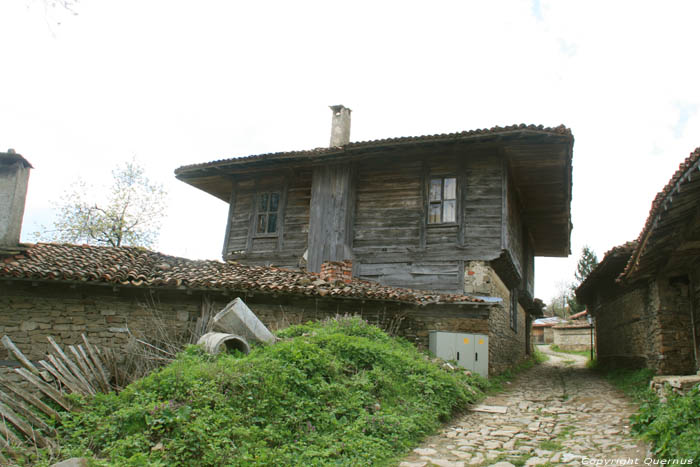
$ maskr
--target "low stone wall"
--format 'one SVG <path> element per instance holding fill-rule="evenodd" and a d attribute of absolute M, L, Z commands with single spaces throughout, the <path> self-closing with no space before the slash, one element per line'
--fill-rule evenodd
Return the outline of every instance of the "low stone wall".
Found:
<path fill-rule="evenodd" d="M 553 327 L 553 343 L 562 350 L 577 351 L 591 350 L 591 336 L 592 330 L 590 326 L 586 324 L 581 325 L 571 326 L 557 326 Z"/>
<path fill-rule="evenodd" d="M 126 352 L 130 332 L 137 336 L 147 336 L 153 332 L 154 323 L 166 328 L 176 336 L 186 337 L 193 328 L 204 307 L 211 306 L 215 314 L 236 297 L 240 296 L 264 323 L 273 331 L 291 325 L 345 314 L 358 315 L 395 335 L 401 336 L 422 348 L 427 348 L 429 331 L 433 330 L 489 334 L 489 316 L 492 310 L 503 315 L 502 307 L 485 305 L 457 304 L 418 306 L 388 302 L 353 299 L 319 298 L 255 293 L 187 292 L 183 290 L 152 290 L 130 287 L 116 288 L 94 285 L 70 285 L 62 283 L 34 283 L 26 281 L 2 281 L 0 285 L 0 335 L 7 334 L 31 360 L 43 359 L 49 346 L 46 336 L 52 335 L 61 346 L 81 344 L 81 334 L 85 334 L 93 345 L 115 349 L 118 354 Z M 504 369 L 513 358 L 508 351 L 496 348 L 490 358 L 495 368 Z M 0 348 L 0 360 L 7 360 L 9 356 L 4 348 Z"/>

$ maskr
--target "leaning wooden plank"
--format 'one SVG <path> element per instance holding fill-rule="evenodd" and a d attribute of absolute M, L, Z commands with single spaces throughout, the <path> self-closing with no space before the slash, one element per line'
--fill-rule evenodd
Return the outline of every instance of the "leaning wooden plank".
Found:
<path fill-rule="evenodd" d="M 39 447 L 47 447 L 49 443 L 44 437 L 20 416 L 16 413 L 8 406 L 1 402 L 0 403 L 0 414 L 4 419 L 8 421 L 17 428 L 17 430 L 24 434 L 28 441 L 31 441 Z"/>
<path fill-rule="evenodd" d="M 0 400 L 6 404 L 16 412 L 28 420 L 30 424 L 42 430 L 46 433 L 55 433 L 55 430 L 47 424 L 20 400 L 12 398 L 7 394 L 0 390 Z"/>
<path fill-rule="evenodd" d="M 1 340 L 6 349 L 19 361 L 21 365 L 33 374 L 39 377 L 44 377 L 38 369 L 34 365 L 16 346 L 12 341 L 9 336 L 4 335 Z"/>
<path fill-rule="evenodd" d="M 28 381 L 61 406 L 69 412 L 73 407 L 69 403 L 58 390 L 38 379 L 26 370 L 18 368 L 14 370 L 24 377 Z"/>
<path fill-rule="evenodd" d="M 98 383 L 103 392 L 108 393 L 110 390 L 109 386 L 105 384 L 100 375 L 97 369 L 94 365 L 91 359 L 90 359 L 82 345 L 78 345 L 77 348 L 83 359 L 83 360 L 88 366 L 93 379 Z"/>
<path fill-rule="evenodd" d="M 60 375 L 54 366 L 44 360 L 39 360 L 38 362 L 40 366 L 42 366 L 49 373 L 53 376 L 54 380 L 58 386 L 58 389 L 61 390 L 63 386 Z"/>
<path fill-rule="evenodd" d="M 50 417 L 60 422 L 61 417 L 54 409 L 50 407 L 30 392 L 13 384 L 6 381 L 3 381 L 4 386 L 13 393 L 20 397 Z"/>
<path fill-rule="evenodd" d="M 109 379 L 105 371 L 99 358 L 95 352 L 92 345 L 88 341 L 87 337 L 83 334 L 81 334 L 82 339 L 85 344 L 86 348 L 91 359 L 95 367 L 98 369 L 99 375 L 102 379 L 102 382 L 108 387 L 110 388 Z"/>
<path fill-rule="evenodd" d="M 66 364 L 74 377 L 87 392 L 87 394 L 95 395 L 96 391 L 92 387 L 78 366 L 64 353 L 62 348 L 57 344 L 51 336 L 46 337 L 58 355 Z"/>
<path fill-rule="evenodd" d="M 73 376 L 67 368 L 61 363 L 59 359 L 52 354 L 47 354 L 47 357 L 58 373 L 60 382 L 69 389 L 72 393 L 85 394 L 87 389 L 82 388 L 79 382 L 75 380 Z"/>
<path fill-rule="evenodd" d="M 8 447 L 15 445 L 19 446 L 23 446 L 25 444 L 8 428 L 6 419 L 0 419 L 0 434 L 4 437 Z"/>
<path fill-rule="evenodd" d="M 68 346 L 69 350 L 73 355 L 85 378 L 90 387 L 95 391 L 96 385 L 96 381 L 94 381 L 94 376 L 87 364 L 77 350 L 75 346 Z"/>

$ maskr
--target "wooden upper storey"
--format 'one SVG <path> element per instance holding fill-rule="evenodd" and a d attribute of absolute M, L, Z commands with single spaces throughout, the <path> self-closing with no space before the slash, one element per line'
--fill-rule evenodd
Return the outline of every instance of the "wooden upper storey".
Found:
<path fill-rule="evenodd" d="M 428 195 L 425 179 L 434 175 L 458 175 L 463 178 L 456 188 L 460 191 L 458 221 L 452 227 L 461 246 L 482 237 L 477 231 L 482 226 L 464 224 L 470 215 L 499 216 L 494 210 L 479 212 L 487 206 L 476 202 L 481 194 L 474 192 L 482 181 L 484 190 L 501 190 L 501 225 L 507 225 L 508 195 L 515 205 L 509 211 L 517 213 L 532 245 L 532 254 L 538 256 L 567 256 L 570 252 L 571 165 L 573 136 L 566 127 L 548 128 L 522 125 L 441 135 L 401 138 L 354 143 L 338 147 L 243 157 L 181 167 L 175 171 L 177 178 L 230 203 L 238 191 L 242 196 L 233 203 L 249 203 L 266 185 L 280 187 L 282 209 L 288 209 L 292 228 L 298 235 L 289 241 L 302 242 L 305 217 L 303 206 L 305 196 L 310 197 L 313 173 L 321 168 L 347 166 L 354 176 L 346 181 L 351 192 L 348 201 L 368 200 L 350 208 L 357 210 L 359 225 L 367 225 L 373 215 L 385 220 L 385 215 L 375 210 L 377 205 L 389 210 L 388 214 L 397 215 L 406 224 L 403 232 L 385 232 L 398 242 L 409 239 L 422 247 L 437 237 L 427 225 Z M 371 184 L 379 182 L 382 176 L 386 190 L 393 190 L 392 196 L 385 196 L 380 190 L 371 195 Z M 355 232 L 352 236 L 356 248 L 362 248 L 368 240 L 363 232 Z M 284 245 L 287 220 L 285 216 L 278 236 Z M 232 220 L 240 225 L 244 213 L 233 210 Z M 246 239 L 246 250 L 255 251 L 256 238 Z M 370 206 L 372 195 L 376 197 L 374 212 Z M 242 232 L 231 232 L 229 240 Z M 500 235 L 504 247 L 506 233 Z M 448 227 L 434 231 L 450 231 Z M 409 208 L 401 213 L 401 206 Z M 381 237 L 381 230 L 373 234 Z"/>

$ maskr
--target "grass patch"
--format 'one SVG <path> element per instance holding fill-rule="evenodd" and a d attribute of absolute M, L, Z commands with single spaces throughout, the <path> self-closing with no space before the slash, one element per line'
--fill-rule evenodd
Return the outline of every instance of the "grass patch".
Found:
<path fill-rule="evenodd" d="M 568 354 L 577 355 L 585 357 L 590 358 L 591 352 L 588 350 L 579 351 L 571 350 L 564 350 L 560 349 L 560 347 L 555 344 L 550 345 L 551 350 L 552 350 L 556 352 Z"/>
<path fill-rule="evenodd" d="M 541 352 L 536 346 L 533 354 L 533 358 L 536 364 L 544 363 L 550 359 L 549 355 L 546 354 L 542 352 Z"/>
<path fill-rule="evenodd" d="M 652 443 L 655 456 L 660 459 L 700 459 L 700 404 L 700 389 L 696 387 L 692 391 L 685 395 L 668 394 L 666 403 L 661 402 L 654 391 L 649 389 L 649 382 L 653 375 L 653 371 L 648 369 L 640 370 L 617 370 L 604 372 L 606 378 L 640 404 L 640 409 L 631 419 L 632 432 L 644 439 Z"/>
<path fill-rule="evenodd" d="M 488 378 L 486 391 L 490 394 L 501 392 L 505 389 L 505 385 L 513 380 L 517 375 L 530 368 L 547 360 L 548 356 L 536 350 L 530 357 L 511 368 L 497 375 Z"/>
<path fill-rule="evenodd" d="M 96 459 L 95 465 L 156 466 L 271 465 L 382 465 L 405 452 L 455 414 L 480 398 L 487 382 L 479 376 L 466 376 L 463 371 L 448 371 L 430 362 L 407 341 L 391 338 L 377 328 L 357 318 L 343 318 L 322 323 L 290 327 L 278 334 L 284 339 L 273 346 L 256 347 L 248 356 L 222 355 L 211 357 L 195 346 L 190 347 L 170 365 L 130 385 L 119 394 L 112 393 L 82 400 L 80 409 L 66 416 L 59 433 L 60 458 L 84 455 Z M 38 465 L 49 465 L 48 459 L 36 461 Z"/>
<path fill-rule="evenodd" d="M 562 449 L 563 445 L 559 442 L 551 440 L 545 440 L 539 443 L 539 449 L 551 451 L 556 451 Z"/>

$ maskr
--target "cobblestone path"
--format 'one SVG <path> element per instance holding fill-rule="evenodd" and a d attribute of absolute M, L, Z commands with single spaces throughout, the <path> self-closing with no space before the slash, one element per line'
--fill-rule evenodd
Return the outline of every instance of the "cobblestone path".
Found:
<path fill-rule="evenodd" d="M 483 400 L 483 405 L 508 407 L 506 414 L 470 412 L 445 427 L 441 433 L 428 439 L 400 464 L 401 467 L 444 466 L 461 466 L 476 465 L 504 467 L 515 465 L 586 465 L 618 459 L 637 459 L 642 466 L 648 449 L 630 436 L 628 418 L 635 410 L 634 406 L 623 394 L 597 375 L 584 367 L 586 358 L 554 352 L 547 346 L 541 346 L 540 350 L 550 355 L 550 360 L 521 374 L 504 392 Z"/>

